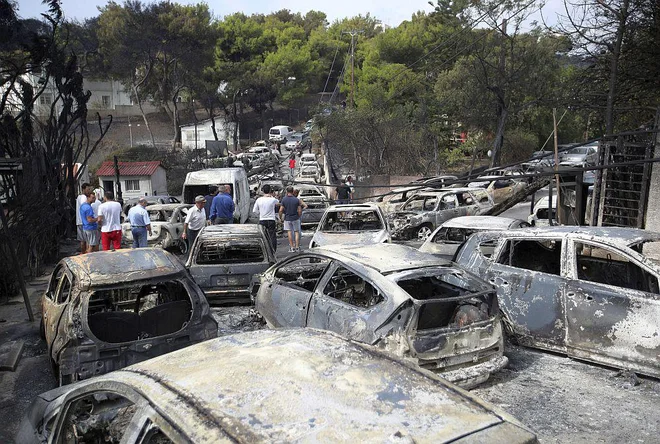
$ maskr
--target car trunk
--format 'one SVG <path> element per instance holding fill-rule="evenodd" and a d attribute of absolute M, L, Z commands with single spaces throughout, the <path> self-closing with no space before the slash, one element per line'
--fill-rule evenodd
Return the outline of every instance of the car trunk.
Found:
<path fill-rule="evenodd" d="M 430 369 L 439 369 L 449 371 L 485 362 L 502 355 L 502 336 L 495 290 L 487 289 L 480 291 L 470 290 L 464 287 L 465 282 L 461 276 L 451 273 L 442 275 L 433 275 L 415 276 L 398 281 L 399 285 L 413 297 L 414 313 L 408 329 L 408 336 L 412 355 L 417 358 L 420 366 Z"/>

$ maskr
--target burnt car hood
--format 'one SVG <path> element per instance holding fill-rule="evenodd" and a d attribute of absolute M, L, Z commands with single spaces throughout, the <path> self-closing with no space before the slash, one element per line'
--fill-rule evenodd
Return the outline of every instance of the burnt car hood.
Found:
<path fill-rule="evenodd" d="M 336 233 L 319 231 L 314 234 L 312 242 L 319 246 L 340 244 L 355 245 L 365 245 L 369 244 L 380 243 L 387 239 L 387 234 L 385 230 L 380 230 L 378 231 L 357 232 L 347 233 L 336 232 Z"/>

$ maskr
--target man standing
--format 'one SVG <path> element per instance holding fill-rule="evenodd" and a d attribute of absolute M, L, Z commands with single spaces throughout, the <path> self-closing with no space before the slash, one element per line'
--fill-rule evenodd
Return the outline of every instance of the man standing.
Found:
<path fill-rule="evenodd" d="M 295 158 L 295 153 L 292 153 L 291 157 L 289 161 L 290 174 L 293 179 L 295 172 L 296 161 Z"/>
<path fill-rule="evenodd" d="M 342 178 L 340 186 L 336 188 L 335 195 L 335 199 L 337 204 L 348 204 L 352 198 L 352 195 L 350 187 L 346 185 L 346 180 Z"/>
<path fill-rule="evenodd" d="M 256 200 L 252 211 L 259 214 L 259 224 L 264 227 L 274 253 L 277 248 L 276 223 L 276 213 L 275 209 L 279 202 L 272 194 L 271 185 L 265 184 L 262 188 L 264 195 Z"/>
<path fill-rule="evenodd" d="M 303 210 L 307 208 L 307 204 L 299 197 L 299 191 L 298 189 L 294 189 L 293 196 L 299 199 L 302 210 Z M 302 215 L 301 213 L 300 222 L 298 225 L 298 232 L 301 239 L 302 237 Z"/>
<path fill-rule="evenodd" d="M 101 241 L 104 251 L 121 249 L 121 240 L 122 236 L 121 225 L 121 205 L 114 200 L 114 193 L 111 191 L 106 191 L 104 195 L 105 197 L 105 202 L 99 206 L 98 213 L 98 221 L 101 225 Z"/>
<path fill-rule="evenodd" d="M 207 221 L 205 208 L 207 200 L 204 196 L 199 195 L 195 199 L 195 207 L 190 208 L 184 222 L 183 232 L 181 237 L 188 242 L 189 255 L 196 238 L 201 230 L 206 225 Z"/>
<path fill-rule="evenodd" d="M 207 221 L 210 217 L 211 207 L 214 197 L 218 194 L 218 187 L 214 185 L 213 185 L 209 187 L 209 194 L 207 194 L 204 198 L 206 202 L 204 206 Z"/>
<path fill-rule="evenodd" d="M 235 206 L 231 194 L 231 185 L 225 185 L 220 187 L 219 194 L 214 197 L 211 206 L 211 212 L 210 219 L 213 224 L 229 224 L 233 223 L 233 215 L 235 210 Z"/>
<path fill-rule="evenodd" d="M 347 176 L 346 180 L 346 184 L 349 188 L 350 190 L 350 199 L 352 203 L 354 192 L 355 194 L 355 187 L 351 176 Z"/>
<path fill-rule="evenodd" d="M 99 239 L 99 234 L 97 222 L 97 218 L 94 216 L 94 212 L 92 205 L 96 200 L 96 196 L 94 192 L 88 190 L 85 203 L 81 204 L 79 217 L 80 217 L 82 221 L 83 232 L 86 240 L 87 250 L 82 254 L 98 251 Z"/>
<path fill-rule="evenodd" d="M 88 250 L 88 246 L 85 239 L 85 235 L 83 227 L 83 220 L 80 211 L 81 205 L 87 202 L 87 193 L 93 189 L 89 183 L 83 183 L 81 189 L 81 194 L 77 196 L 76 201 L 76 219 L 77 235 L 77 239 L 80 243 L 81 250 L 81 254 L 85 254 Z"/>
<path fill-rule="evenodd" d="M 287 194 L 282 200 L 279 212 L 280 217 L 284 223 L 284 230 L 287 231 L 288 239 L 290 247 L 289 252 L 294 252 L 299 251 L 300 233 L 298 227 L 300 223 L 300 218 L 302 211 L 302 207 L 298 198 L 293 195 L 294 188 L 290 186 L 286 188 Z"/>
<path fill-rule="evenodd" d="M 147 247 L 148 241 L 148 235 L 152 234 L 149 215 L 145 208 L 147 205 L 147 201 L 145 197 L 140 197 L 137 204 L 131 208 L 128 213 L 128 218 L 130 222 L 133 241 L 132 248 L 143 248 Z"/>

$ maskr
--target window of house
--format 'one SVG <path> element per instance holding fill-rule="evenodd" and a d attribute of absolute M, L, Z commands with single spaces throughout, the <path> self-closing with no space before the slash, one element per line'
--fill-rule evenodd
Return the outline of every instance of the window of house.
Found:
<path fill-rule="evenodd" d="M 378 289 L 374 287 L 360 276 L 345 268 L 340 266 L 335 272 L 328 282 L 324 290 L 324 294 L 331 297 L 339 300 L 350 305 L 362 308 L 369 308 L 376 305 L 384 300 Z"/>
<path fill-rule="evenodd" d="M 110 106 L 110 96 L 108 95 L 103 95 L 102 98 L 102 106 L 105 108 L 109 108 Z"/>
<path fill-rule="evenodd" d="M 41 105 L 51 105 L 53 100 L 52 95 L 50 94 L 46 94 L 44 93 L 39 97 L 39 101 Z"/>
<path fill-rule="evenodd" d="M 62 443 L 86 443 L 97 442 L 120 443 L 137 410 L 137 406 L 125 397 L 112 392 L 98 391 L 70 401 L 63 410 L 65 414 L 57 442 Z"/>
<path fill-rule="evenodd" d="M 125 180 L 125 190 L 128 191 L 140 191 L 140 181 L 138 180 Z"/>
<path fill-rule="evenodd" d="M 280 282 L 295 286 L 307 291 L 312 292 L 331 260 L 312 257 L 304 257 L 287 263 L 279 267 L 275 273 L 275 277 L 282 281 Z"/>
<path fill-rule="evenodd" d="M 654 293 L 658 293 L 658 279 L 616 251 L 603 247 L 576 242 L 575 247 L 577 274 L 578 279 L 635 290 Z"/>
<path fill-rule="evenodd" d="M 497 262 L 501 264 L 523 269 L 557 275 L 561 275 L 561 240 L 551 240 L 547 239 L 535 240 L 524 239 L 520 240 L 511 239 L 507 241 Z"/>

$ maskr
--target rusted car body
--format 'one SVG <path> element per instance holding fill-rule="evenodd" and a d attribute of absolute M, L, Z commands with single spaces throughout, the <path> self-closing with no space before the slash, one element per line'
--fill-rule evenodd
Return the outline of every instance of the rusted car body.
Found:
<path fill-rule="evenodd" d="M 412 360 L 423 368 L 443 372 L 443 377 L 462 386 L 472 386 L 484 381 L 494 372 L 506 365 L 508 359 L 503 356 L 503 338 L 495 290 L 480 279 L 439 258 L 402 245 L 382 244 L 361 247 L 337 245 L 314 249 L 280 262 L 263 274 L 253 288 L 256 308 L 270 327 L 310 327 L 333 331 L 353 340 L 375 345 Z"/>
<path fill-rule="evenodd" d="M 420 240 L 426 240 L 435 229 L 447 220 L 461 216 L 478 215 L 493 207 L 493 201 L 485 190 L 478 188 L 448 188 L 433 191 L 429 190 L 415 194 L 411 197 L 401 206 L 400 210 L 388 216 L 393 237 L 406 239 L 414 237 Z"/>
<path fill-rule="evenodd" d="M 299 198 L 303 200 L 307 207 L 303 209 L 301 217 L 301 224 L 304 226 L 317 226 L 329 205 L 328 199 L 318 186 L 305 184 L 298 184 L 294 187 L 299 190 Z"/>
<path fill-rule="evenodd" d="M 660 234 L 631 228 L 563 227 L 530 228 L 505 232 L 474 234 L 457 253 L 456 262 L 466 269 L 483 277 L 496 286 L 504 320 L 520 344 L 565 353 L 571 356 L 615 367 L 628 369 L 660 378 L 660 296 L 659 292 L 660 268 L 645 252 L 659 247 Z"/>
<path fill-rule="evenodd" d="M 335 244 L 354 245 L 360 245 L 375 244 L 391 242 L 391 237 L 386 219 L 377 205 L 369 204 L 354 204 L 332 205 L 326 209 L 310 242 L 310 248 Z"/>
<path fill-rule="evenodd" d="M 473 182 L 469 183 L 467 187 L 485 189 L 491 196 L 495 204 L 498 204 L 502 202 L 527 187 L 527 183 L 523 180 L 515 179 L 515 176 L 508 177 L 494 176 L 483 176 L 478 178 Z"/>
<path fill-rule="evenodd" d="M 434 231 L 419 249 L 419 251 L 434 254 L 450 260 L 452 259 L 458 248 L 464 241 L 474 233 L 486 231 L 503 231 L 520 228 L 529 227 L 529 223 L 519 219 L 496 216 L 463 216 L 448 220 Z"/>
<path fill-rule="evenodd" d="M 191 252 L 186 263 L 186 267 L 193 279 L 204 292 L 209 302 L 214 303 L 221 303 L 250 302 L 250 293 L 249 289 L 252 276 L 263 272 L 275 263 L 275 257 L 262 225 L 252 224 L 243 225 L 235 224 L 207 226 L 201 230 L 191 248 Z"/>
<path fill-rule="evenodd" d="M 188 211 L 192 205 L 176 203 L 174 204 L 162 204 L 150 205 L 145 208 L 149 215 L 151 222 L 152 233 L 148 237 L 147 241 L 149 247 L 159 247 L 165 249 L 177 249 L 184 254 L 187 252 L 187 243 L 181 237 L 183 230 L 184 221 Z M 122 226 L 123 235 L 122 240 L 126 246 L 130 246 L 133 240 L 130 223 L 126 222 Z"/>
<path fill-rule="evenodd" d="M 537 443 L 535 435 L 505 412 L 427 372 L 369 346 L 349 341 L 329 332 L 296 329 L 292 330 L 265 330 L 224 336 L 116 372 L 42 394 L 34 400 L 21 424 L 15 441 L 24 444 L 47 442 L 197 443 L 361 442 L 505 443 L 516 444 Z"/>
<path fill-rule="evenodd" d="M 99 252 L 65 258 L 56 266 L 42 300 L 43 331 L 48 347 L 48 354 L 61 385 L 105 373 L 217 336 L 217 324 L 210 315 L 210 309 L 202 291 L 192 280 L 178 259 L 162 249 L 144 248 L 140 249 Z"/>

